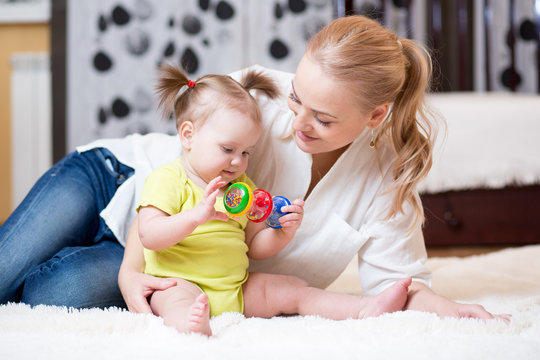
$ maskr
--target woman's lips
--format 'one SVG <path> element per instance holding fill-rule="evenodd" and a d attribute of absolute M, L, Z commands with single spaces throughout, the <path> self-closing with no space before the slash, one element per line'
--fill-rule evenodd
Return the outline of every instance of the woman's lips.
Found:
<path fill-rule="evenodd" d="M 301 140 L 305 142 L 309 142 L 317 140 L 317 139 L 306 135 L 301 131 L 297 131 L 296 134 L 297 137 Z"/>

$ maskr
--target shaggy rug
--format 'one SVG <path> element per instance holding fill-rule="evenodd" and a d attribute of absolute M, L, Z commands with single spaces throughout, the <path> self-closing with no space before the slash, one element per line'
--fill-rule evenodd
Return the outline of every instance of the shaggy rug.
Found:
<path fill-rule="evenodd" d="M 461 258 L 432 258 L 427 261 L 433 272 L 433 288 L 441 294 L 459 301 L 480 303 L 491 312 L 513 314 L 510 325 L 498 320 L 484 321 L 472 319 L 440 318 L 433 314 L 411 311 L 398 312 L 364 320 L 331 321 L 314 316 L 302 317 L 279 317 L 271 319 L 246 318 L 239 314 L 229 313 L 211 319 L 211 326 L 215 335 L 210 338 L 194 334 L 181 334 L 163 325 L 161 319 L 150 315 L 134 314 L 114 308 L 78 310 L 47 306 L 30 307 L 22 304 L 11 304 L 0 306 L 0 359 L 271 359 L 452 359 L 540 359 L 540 245 L 507 249 L 484 255 Z M 334 290 L 357 293 L 358 289 L 353 263 L 330 288 Z"/>

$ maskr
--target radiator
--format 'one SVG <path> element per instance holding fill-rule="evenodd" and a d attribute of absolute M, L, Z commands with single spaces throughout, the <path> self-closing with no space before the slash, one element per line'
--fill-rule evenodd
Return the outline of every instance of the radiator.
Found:
<path fill-rule="evenodd" d="M 10 60 L 12 68 L 11 81 L 11 99 L 12 179 L 12 208 L 16 207 L 24 197 L 38 178 L 51 166 L 52 160 L 51 79 L 49 53 L 15 53 Z"/>

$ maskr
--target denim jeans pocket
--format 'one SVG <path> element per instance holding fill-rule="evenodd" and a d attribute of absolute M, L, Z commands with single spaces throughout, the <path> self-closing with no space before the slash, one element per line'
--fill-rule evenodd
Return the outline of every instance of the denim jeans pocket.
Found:
<path fill-rule="evenodd" d="M 110 175 L 115 177 L 117 186 L 119 186 L 126 180 L 134 174 L 134 169 L 118 161 L 111 151 L 105 148 L 97 148 L 93 150 L 98 157 L 102 162 Z"/>

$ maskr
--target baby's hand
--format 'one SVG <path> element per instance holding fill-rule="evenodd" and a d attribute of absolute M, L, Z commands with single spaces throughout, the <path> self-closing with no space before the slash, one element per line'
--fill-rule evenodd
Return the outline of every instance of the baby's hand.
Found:
<path fill-rule="evenodd" d="M 304 201 L 300 199 L 296 199 L 290 205 L 284 206 L 281 209 L 281 211 L 289 213 L 279 218 L 280 223 L 284 232 L 291 233 L 293 235 L 300 226 L 303 218 L 304 210 Z"/>
<path fill-rule="evenodd" d="M 222 212 L 216 211 L 214 207 L 216 199 L 219 193 L 220 188 L 226 185 L 226 182 L 221 179 L 220 175 L 209 182 L 204 191 L 203 199 L 198 203 L 194 209 L 198 214 L 197 218 L 200 225 L 209 221 L 215 219 L 223 221 L 228 221 L 228 215 Z"/>

